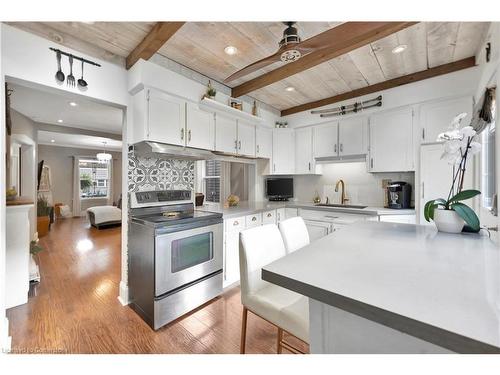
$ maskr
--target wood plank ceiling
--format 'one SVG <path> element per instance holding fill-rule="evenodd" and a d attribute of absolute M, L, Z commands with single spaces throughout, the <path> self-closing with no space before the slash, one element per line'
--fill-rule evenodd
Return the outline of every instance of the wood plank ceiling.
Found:
<path fill-rule="evenodd" d="M 489 22 L 423 22 L 412 26 L 343 55 L 265 87 L 253 91 L 249 95 L 278 109 L 282 110 L 359 89 L 385 81 L 474 56 L 488 28 Z M 159 49 L 158 53 L 220 82 L 239 69 L 276 51 L 285 26 L 280 22 L 187 22 Z M 124 64 L 124 60 L 143 39 L 153 27 L 155 23 L 119 22 L 98 22 L 91 24 L 70 22 L 30 23 L 10 23 L 10 24 L 77 49 L 94 56 Z M 302 39 L 307 39 L 337 25 L 341 22 L 298 22 L 297 26 Z M 234 87 L 281 66 L 279 62 L 230 83 Z M 392 54 L 392 48 L 405 43 L 408 49 L 399 54 Z M 229 44 L 239 49 L 235 55 L 229 56 L 223 50 Z M 289 86 L 294 87 L 295 91 L 285 91 Z"/>

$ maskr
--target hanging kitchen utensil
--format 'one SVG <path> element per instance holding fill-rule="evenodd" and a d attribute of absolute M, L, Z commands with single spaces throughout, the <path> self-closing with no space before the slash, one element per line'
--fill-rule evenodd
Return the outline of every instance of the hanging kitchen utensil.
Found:
<path fill-rule="evenodd" d="M 88 84 L 87 83 L 84 79 L 83 76 L 84 66 L 84 62 L 82 59 L 81 72 L 81 77 L 78 81 L 78 86 L 81 88 L 86 88 Z"/>
<path fill-rule="evenodd" d="M 63 82 L 65 79 L 65 75 L 62 71 L 61 66 L 61 54 L 59 50 L 56 55 L 57 63 L 58 67 L 58 71 L 56 73 L 55 77 L 59 82 Z"/>
<path fill-rule="evenodd" d="M 75 86 L 75 77 L 74 77 L 72 72 L 73 64 L 73 57 L 71 54 L 69 57 L 70 70 L 70 74 L 67 77 L 67 85 L 73 87 Z"/>

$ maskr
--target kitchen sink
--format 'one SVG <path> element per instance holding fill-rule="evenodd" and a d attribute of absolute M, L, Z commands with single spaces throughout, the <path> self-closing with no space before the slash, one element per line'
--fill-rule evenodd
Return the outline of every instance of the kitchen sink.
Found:
<path fill-rule="evenodd" d="M 316 204 L 316 206 L 326 207 L 343 208 L 362 209 L 366 208 L 368 206 L 356 205 L 350 205 L 334 204 L 318 203 L 320 204 Z"/>

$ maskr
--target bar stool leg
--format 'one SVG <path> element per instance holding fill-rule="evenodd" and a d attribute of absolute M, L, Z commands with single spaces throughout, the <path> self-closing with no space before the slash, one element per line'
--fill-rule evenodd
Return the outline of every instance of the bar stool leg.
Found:
<path fill-rule="evenodd" d="M 246 340 L 247 320 L 248 313 L 248 309 L 244 306 L 243 308 L 242 317 L 241 337 L 240 348 L 240 354 L 245 354 Z"/>
<path fill-rule="evenodd" d="M 277 353 L 280 354 L 282 353 L 282 345 L 283 331 L 282 329 L 278 327 L 277 342 Z"/>

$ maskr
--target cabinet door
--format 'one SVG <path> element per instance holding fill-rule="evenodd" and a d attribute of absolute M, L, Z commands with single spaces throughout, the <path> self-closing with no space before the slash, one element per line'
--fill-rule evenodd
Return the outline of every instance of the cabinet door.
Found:
<path fill-rule="evenodd" d="M 266 158 L 270 159 L 272 156 L 272 129 L 263 128 L 258 126 L 256 129 L 256 156 L 260 158 Z"/>
<path fill-rule="evenodd" d="M 414 170 L 413 151 L 413 115 L 411 107 L 406 107 L 401 109 L 374 115 L 370 119 L 369 129 L 370 135 L 370 153 L 369 170 L 372 172 L 397 172 Z"/>
<path fill-rule="evenodd" d="M 463 98 L 458 98 L 424 104 L 420 107 L 421 141 L 423 143 L 436 142 L 438 135 L 447 130 L 453 118 L 457 115 L 463 112 L 468 113 L 467 117 L 462 120 L 462 124 L 469 124 L 471 120 L 471 116 L 473 111 L 473 106 L 472 97 L 461 97 Z"/>
<path fill-rule="evenodd" d="M 308 231 L 310 242 L 312 242 L 325 236 L 329 234 L 331 230 L 331 224 L 317 221 L 305 220 L 306 227 Z"/>
<path fill-rule="evenodd" d="M 298 209 L 296 208 L 285 208 L 285 218 L 287 219 L 298 216 Z"/>
<path fill-rule="evenodd" d="M 216 127 L 215 146 L 215 150 L 217 151 L 229 153 L 237 153 L 237 120 L 217 114 L 216 117 Z"/>
<path fill-rule="evenodd" d="M 442 198 L 447 199 L 452 181 L 452 167 L 444 160 L 440 159 L 444 149 L 442 144 L 433 144 L 429 145 L 422 145 L 420 152 L 420 177 L 419 224 L 430 224 L 423 218 L 423 209 L 426 202 L 432 199 Z M 472 168 L 468 168 L 466 174 L 464 181 L 464 189 L 471 189 L 473 184 L 472 177 Z"/>
<path fill-rule="evenodd" d="M 255 125 L 246 123 L 238 120 L 238 154 L 248 156 L 255 157 Z"/>
<path fill-rule="evenodd" d="M 186 125 L 187 135 L 186 146 L 196 148 L 210 150 L 214 150 L 215 140 L 215 124 L 214 113 L 209 112 L 199 109 L 196 104 L 188 103 L 186 109 Z"/>
<path fill-rule="evenodd" d="M 313 127 L 313 134 L 314 132 L 313 141 L 313 149 L 314 157 L 318 158 L 321 157 L 333 157 L 338 156 L 338 121 L 318 125 Z"/>
<path fill-rule="evenodd" d="M 238 281 L 240 277 L 239 270 L 239 231 L 233 231 L 231 232 L 227 232 L 225 237 L 224 256 L 224 287 L 230 284 Z"/>
<path fill-rule="evenodd" d="M 357 117 L 339 121 L 339 156 L 346 156 L 363 155 L 367 153 L 367 117 Z"/>
<path fill-rule="evenodd" d="M 297 129 L 295 132 L 295 174 L 305 174 L 314 173 L 314 161 L 312 153 L 312 127 L 307 128 Z"/>
<path fill-rule="evenodd" d="M 293 129 L 274 129 L 273 136 L 273 141 L 272 174 L 293 174 L 295 165 L 294 146 L 294 134 Z"/>
<path fill-rule="evenodd" d="M 186 102 L 182 99 L 150 89 L 148 97 L 148 130 L 147 139 L 164 143 L 184 146 L 186 141 L 185 124 Z"/>

